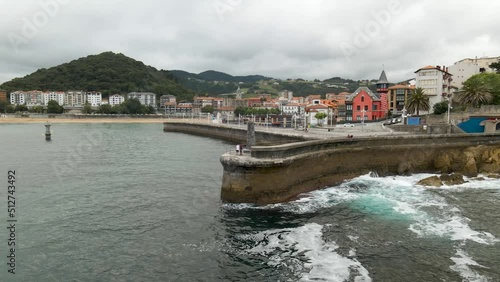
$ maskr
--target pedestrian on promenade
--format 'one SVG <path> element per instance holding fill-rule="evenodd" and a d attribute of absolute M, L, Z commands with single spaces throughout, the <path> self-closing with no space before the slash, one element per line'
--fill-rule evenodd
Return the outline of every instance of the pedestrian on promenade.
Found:
<path fill-rule="evenodd" d="M 239 152 L 241 156 L 243 152 L 243 145 L 240 144 L 239 147 Z"/>
<path fill-rule="evenodd" d="M 240 146 L 238 143 L 236 146 L 236 153 L 239 153 L 240 151 Z"/>

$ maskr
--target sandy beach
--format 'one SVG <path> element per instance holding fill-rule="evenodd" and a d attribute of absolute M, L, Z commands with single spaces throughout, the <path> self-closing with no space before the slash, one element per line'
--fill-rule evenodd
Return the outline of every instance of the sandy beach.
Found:
<path fill-rule="evenodd" d="M 46 118 L 36 118 L 6 117 L 0 117 L 0 123 L 18 123 L 45 123 L 49 122 L 54 124 L 57 123 L 162 123 L 168 120 L 164 118 L 132 118 L 128 117 L 110 118 Z"/>

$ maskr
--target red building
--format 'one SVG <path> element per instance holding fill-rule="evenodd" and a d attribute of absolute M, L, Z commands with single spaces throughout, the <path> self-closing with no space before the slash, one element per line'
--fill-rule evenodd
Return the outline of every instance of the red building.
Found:
<path fill-rule="evenodd" d="M 372 121 L 384 118 L 386 111 L 382 109 L 381 99 L 368 88 L 366 87 L 360 87 L 353 93 L 347 97 L 345 102 L 346 106 L 346 121 Z"/>

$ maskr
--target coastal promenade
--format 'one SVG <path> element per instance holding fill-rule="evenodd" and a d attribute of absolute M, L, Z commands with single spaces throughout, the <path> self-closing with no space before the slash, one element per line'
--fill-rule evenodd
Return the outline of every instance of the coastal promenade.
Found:
<path fill-rule="evenodd" d="M 411 133 L 403 132 L 396 132 L 384 126 L 380 123 L 368 123 L 361 127 L 361 124 L 357 124 L 352 127 L 344 127 L 341 124 L 323 128 L 319 127 L 312 128 L 308 128 L 308 130 L 291 128 L 275 127 L 255 124 L 255 131 L 258 132 L 279 135 L 283 135 L 297 137 L 298 140 L 309 140 L 332 139 L 343 139 L 347 137 L 347 135 L 351 135 L 355 138 L 362 137 L 393 136 L 399 136 L 408 135 Z M 209 129 L 226 128 L 226 129 L 241 130 L 246 132 L 247 128 L 247 124 L 234 121 L 230 123 L 214 123 L 205 119 L 189 118 L 168 119 L 163 121 L 169 124 L 197 124 L 205 126 Z M 238 143 L 246 142 L 246 139 L 242 139 L 237 142 Z M 180 130 L 185 130 L 181 125 Z M 195 134 L 193 131 L 189 133 Z M 205 134 L 199 134 L 203 136 Z M 216 138 L 218 136 L 212 136 Z"/>
<path fill-rule="evenodd" d="M 226 202 L 264 204 L 281 202 L 290 200 L 302 193 L 327 187 L 358 176 L 372 172 L 382 176 L 387 175 L 402 175 L 414 173 L 456 172 L 472 177 L 482 173 L 500 173 L 500 134 L 421 134 L 417 135 L 403 134 L 399 135 L 380 129 L 357 131 L 349 131 L 355 138 L 346 138 L 348 131 L 336 132 L 322 132 L 321 129 L 293 134 L 286 129 L 264 129 L 264 134 L 259 135 L 263 129 L 259 128 L 255 132 L 257 146 L 252 147 L 249 154 L 237 155 L 233 153 L 227 153 L 221 156 L 220 160 L 224 168 L 221 192 L 221 198 Z M 230 125 L 226 126 L 203 123 L 189 123 L 184 120 L 164 123 L 164 131 L 181 132 L 228 140 L 230 135 L 235 141 L 244 139 L 247 133 L 245 129 Z M 259 136 L 275 135 L 278 144 L 271 144 L 273 139 L 267 136 L 266 142 L 259 142 Z"/>

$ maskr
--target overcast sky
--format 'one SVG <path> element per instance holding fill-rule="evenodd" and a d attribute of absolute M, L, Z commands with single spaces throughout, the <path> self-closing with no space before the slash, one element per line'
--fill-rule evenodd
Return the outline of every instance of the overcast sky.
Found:
<path fill-rule="evenodd" d="M 354 79 L 367 79 L 378 78 L 384 64 L 389 81 L 396 82 L 413 77 L 415 69 L 428 65 L 449 65 L 466 57 L 500 56 L 500 1 L 486 1 L 382 0 L 378 1 L 364 0 L 335 1 L 331 0 L 145 0 L 139 1 L 113 0 L 0 0 L 0 34 L 4 37 L 0 42 L 0 83 L 29 74 L 40 68 L 47 68 L 82 57 L 107 51 L 121 53 L 159 69 L 178 69 L 197 73 L 207 70 L 216 70 L 235 75 L 259 74 L 279 78 L 325 79 L 335 76 Z"/>

